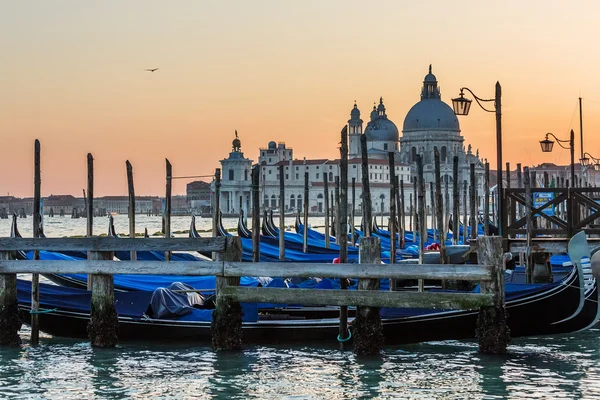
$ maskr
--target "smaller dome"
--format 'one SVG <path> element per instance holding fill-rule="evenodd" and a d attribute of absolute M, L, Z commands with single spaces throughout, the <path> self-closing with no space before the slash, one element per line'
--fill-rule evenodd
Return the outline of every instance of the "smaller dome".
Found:
<path fill-rule="evenodd" d="M 274 141 L 270 141 L 268 144 L 268 148 L 269 150 L 273 150 L 277 148 L 277 143 Z"/>
<path fill-rule="evenodd" d="M 371 120 L 373 120 L 377 119 L 378 115 L 377 109 L 375 105 L 373 107 L 372 113 L 371 111 L 370 116 Z"/>
<path fill-rule="evenodd" d="M 354 118 L 354 117 L 359 118 L 360 116 L 360 111 L 357 107 L 357 104 L 355 103 L 352 110 L 351 111 L 350 115 Z"/>
<path fill-rule="evenodd" d="M 425 76 L 424 81 L 425 84 L 430 83 L 437 83 L 437 79 L 436 79 L 435 75 L 432 74 L 432 66 L 430 63 L 428 74 Z"/>

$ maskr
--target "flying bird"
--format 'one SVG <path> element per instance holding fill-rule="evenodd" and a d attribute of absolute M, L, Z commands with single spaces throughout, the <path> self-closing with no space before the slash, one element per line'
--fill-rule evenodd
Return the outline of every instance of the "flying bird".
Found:
<path fill-rule="evenodd" d="M 153 68 L 151 69 L 145 69 L 145 71 L 154 72 L 160 68 Z"/>

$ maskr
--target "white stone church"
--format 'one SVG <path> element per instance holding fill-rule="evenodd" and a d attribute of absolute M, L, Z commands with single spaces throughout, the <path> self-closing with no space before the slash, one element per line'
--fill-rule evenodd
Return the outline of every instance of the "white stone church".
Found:
<path fill-rule="evenodd" d="M 413 197 L 413 180 L 416 175 L 416 154 L 423 155 L 426 187 L 426 202 L 430 203 L 429 182 L 434 182 L 434 151 L 436 147 L 440 151 L 442 180 L 444 187 L 447 180 L 452 189 L 452 165 L 454 156 L 458 156 L 461 186 L 464 179 L 469 183 L 469 170 L 471 162 L 475 164 L 477 186 L 476 190 L 481 197 L 483 190 L 484 163 L 477 153 L 473 155 L 470 144 L 466 152 L 458 120 L 450 106 L 442 101 L 437 79 L 432 73 L 431 65 L 422 85 L 419 101 L 409 110 L 404 119 L 401 138 L 397 126 L 388 117 L 382 97 L 370 114 L 370 118 L 363 130 L 363 123 L 358 105 L 354 104 L 348 121 L 349 149 L 348 182 L 349 210 L 351 206 L 351 182 L 355 179 L 356 195 L 354 208 L 359 212 L 361 201 L 361 154 L 360 139 L 362 134 L 366 136 L 373 215 L 389 212 L 389 152 L 395 152 L 395 173 L 404 183 L 404 205 L 407 212 Z M 302 210 L 306 203 L 310 213 L 324 213 L 324 175 L 329 185 L 329 194 L 333 193 L 335 177 L 339 175 L 339 159 L 294 159 L 293 150 L 284 143 L 272 141 L 266 147 L 259 149 L 258 162 L 261 166 L 260 194 L 264 208 L 279 209 L 282 205 L 279 198 L 279 166 L 284 165 L 285 181 L 285 197 L 282 207 L 287 211 Z M 224 214 L 238 214 L 241 206 L 246 212 L 251 209 L 251 169 L 254 161 L 245 157 L 241 150 L 241 142 L 236 134 L 229 157 L 221 160 L 222 176 L 220 207 Z M 309 173 L 309 199 L 304 199 L 304 173 Z"/>

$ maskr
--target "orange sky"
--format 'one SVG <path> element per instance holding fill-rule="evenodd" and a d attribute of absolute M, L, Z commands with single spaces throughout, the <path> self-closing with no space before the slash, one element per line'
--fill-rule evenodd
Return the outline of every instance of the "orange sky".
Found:
<path fill-rule="evenodd" d="M 0 41 L 4 56 L 0 68 L 0 130 L 2 149 L 0 160 L 0 195 L 32 196 L 33 192 L 33 141 L 40 138 L 42 149 L 42 195 L 71 193 L 79 196 L 86 183 L 86 153 L 91 152 L 95 159 L 95 195 L 126 194 L 125 159 L 133 163 L 137 195 L 164 194 L 164 157 L 170 158 L 175 176 L 212 174 L 229 152 L 235 129 L 239 132 L 245 154 L 256 161 L 258 148 L 273 140 L 286 142 L 297 158 L 338 157 L 339 134 L 356 99 L 366 121 L 373 102 L 383 96 L 389 118 L 401 128 L 405 114 L 419 99 L 421 84 L 431 62 L 445 102 L 456 96 L 461 86 L 469 86 L 479 97 L 492 98 L 497 79 L 503 86 L 504 161 L 532 165 L 542 162 L 569 163 L 568 150 L 541 153 L 538 142 L 548 130 L 567 140 L 570 127 L 576 130 L 576 155 L 579 159 L 579 137 L 578 96 L 583 97 L 584 150 L 600 157 L 600 84 L 596 76 L 600 62 L 597 26 L 600 2 L 582 1 L 568 5 L 562 1 L 515 1 L 491 2 L 307 0 L 300 2 L 274 0 L 232 1 L 120 1 L 84 2 L 76 0 L 46 1 L 0 1 Z M 460 117 L 463 137 L 495 166 L 495 118 L 474 105 L 469 117 Z M 176 180 L 173 193 L 185 193 L 186 180 Z M 160 67 L 159 72 L 144 72 L 144 68 Z"/>

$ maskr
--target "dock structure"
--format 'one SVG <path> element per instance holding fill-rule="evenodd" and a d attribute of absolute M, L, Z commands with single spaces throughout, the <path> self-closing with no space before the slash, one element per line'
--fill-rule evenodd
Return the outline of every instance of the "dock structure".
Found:
<path fill-rule="evenodd" d="M 379 240 L 375 238 L 364 238 L 360 244 L 362 255 L 359 264 L 292 263 L 241 262 L 241 239 L 237 237 L 191 238 L 134 238 L 88 237 L 84 238 L 0 238 L 0 345 L 18 345 L 19 322 L 16 295 L 16 273 L 95 274 L 92 289 L 92 312 L 89 332 L 92 345 L 100 347 L 114 347 L 118 336 L 112 284 L 114 274 L 147 274 L 217 276 L 217 298 L 212 327 L 213 344 L 216 350 L 236 350 L 242 348 L 242 335 L 241 302 L 352 306 L 359 307 L 358 326 L 353 333 L 354 351 L 360 355 L 377 353 L 381 347 L 379 320 L 371 318 L 361 321 L 361 311 L 378 307 L 452 309 L 473 309 L 494 310 L 499 315 L 504 307 L 503 262 L 500 237 L 481 238 L 482 254 L 486 254 L 487 265 L 414 265 L 408 264 L 386 265 L 378 263 L 375 255 L 381 254 Z M 240 276 L 264 276 L 354 278 L 364 280 L 357 291 L 322 289 L 294 289 L 239 286 Z M 478 281 L 486 288 L 482 293 L 451 293 L 378 291 L 376 282 L 381 278 L 404 279 L 454 279 Z M 219 254 L 214 261 L 164 261 L 112 261 L 110 251 L 140 251 L 188 251 L 215 252 Z M 21 250 L 48 251 L 88 251 L 99 255 L 93 259 L 67 262 L 43 260 L 12 260 L 12 252 Z M 479 338 L 482 353 L 505 353 L 506 343 L 482 334 Z M 480 317 L 478 331 L 492 332 L 507 330 L 500 325 L 503 320 L 496 318 Z"/>

